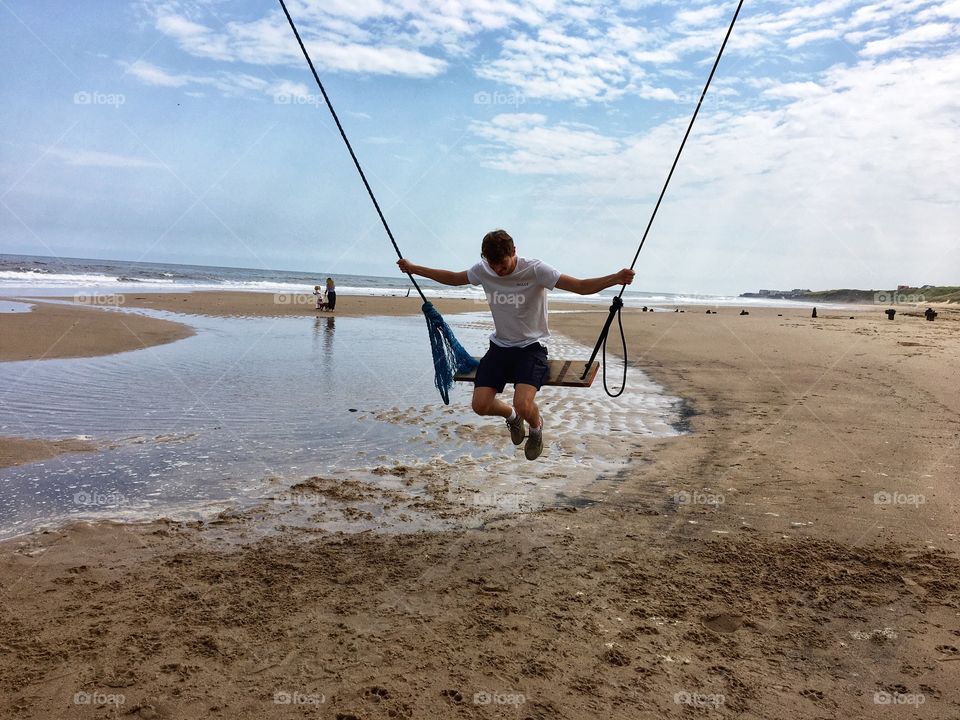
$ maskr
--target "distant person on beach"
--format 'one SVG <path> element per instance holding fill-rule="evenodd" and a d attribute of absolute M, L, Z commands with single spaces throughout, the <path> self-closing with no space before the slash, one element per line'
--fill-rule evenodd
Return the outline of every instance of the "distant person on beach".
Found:
<path fill-rule="evenodd" d="M 535 397 L 548 375 L 546 341 L 549 337 L 547 303 L 547 291 L 555 288 L 583 295 L 593 294 L 610 287 L 632 283 L 635 272 L 626 268 L 610 275 L 589 279 L 580 279 L 563 274 L 540 260 L 517 256 L 513 238 L 502 229 L 485 234 L 481 246 L 481 261 L 464 271 L 457 272 L 418 266 L 405 259 L 398 260 L 398 265 L 403 272 L 418 275 L 450 286 L 482 285 L 493 317 L 495 331 L 490 337 L 490 345 L 477 370 L 472 402 L 472 410 L 479 415 L 504 417 L 513 443 L 520 446 L 525 436 L 524 420 L 531 426 L 524 449 L 527 460 L 534 460 L 541 454 L 543 446 L 543 422 Z M 514 384 L 513 407 L 496 398 L 508 382 Z"/>
<path fill-rule="evenodd" d="M 326 297 L 325 310 L 334 311 L 336 306 L 336 294 L 335 283 L 332 278 L 328 277 L 326 280 L 326 289 L 325 291 Z"/>
<path fill-rule="evenodd" d="M 319 285 L 315 286 L 313 294 L 316 296 L 316 303 L 315 310 L 321 310 L 325 308 L 324 294 Z"/>

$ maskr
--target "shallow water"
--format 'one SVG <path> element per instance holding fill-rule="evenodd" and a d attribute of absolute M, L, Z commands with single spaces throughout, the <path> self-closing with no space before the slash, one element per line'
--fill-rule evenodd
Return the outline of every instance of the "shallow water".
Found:
<path fill-rule="evenodd" d="M 31 308 L 30 304 L 14 301 L 0 300 L 0 313 L 22 313 L 29 312 Z"/>
<path fill-rule="evenodd" d="M 473 416 L 469 411 L 470 385 L 456 384 L 446 408 L 434 387 L 429 345 L 423 317 L 359 318 L 208 318 L 147 311 L 196 326 L 198 335 L 166 345 L 107 357 L 0 363 L 0 434 L 52 438 L 87 437 L 109 446 L 100 453 L 67 455 L 34 464 L 0 470 L 0 536 L 8 537 L 50 522 L 86 518 L 203 517 L 229 506 L 244 506 L 311 476 L 338 477 L 361 476 L 384 487 L 397 479 L 368 473 L 379 465 L 425 465 L 457 469 L 461 480 L 476 477 L 471 497 L 512 508 L 540 505 L 560 496 L 574 496 L 578 488 L 601 473 L 621 466 L 626 442 L 637 437 L 674 435 L 679 402 L 633 369 L 627 393 L 615 400 L 606 397 L 598 383 L 590 389 L 545 388 L 540 397 L 547 424 L 547 452 L 538 463 L 526 463 L 510 443 L 500 420 Z M 446 318 L 463 344 L 476 353 L 483 351 L 491 328 L 488 314 L 480 313 Z M 557 340 L 551 344 L 551 356 L 587 357 L 590 349 Z"/>

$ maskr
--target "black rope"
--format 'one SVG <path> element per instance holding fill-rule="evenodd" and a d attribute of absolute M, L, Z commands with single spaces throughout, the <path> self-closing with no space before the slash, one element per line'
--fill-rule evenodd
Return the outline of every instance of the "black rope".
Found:
<path fill-rule="evenodd" d="M 291 16 L 283 0 L 278 0 L 296 38 L 329 110 L 344 141 L 376 210 L 378 215 L 399 258 L 403 257 L 372 190 L 349 140 L 337 115 Z M 411 273 L 406 273 L 424 302 L 428 302 L 424 294 Z"/>
<path fill-rule="evenodd" d="M 603 348 L 603 367 L 604 389 L 612 397 L 618 397 L 623 391 L 625 386 L 628 360 L 626 344 L 620 319 L 620 313 L 623 304 L 621 299 L 627 287 L 624 283 L 610 308 L 608 318 L 599 336 L 589 360 L 585 366 L 581 379 L 585 379 L 598 353 Z M 698 102 L 652 213 L 630 267 L 633 269 L 646 240 L 686 143 L 718 66 L 727 43 L 731 35 L 744 1 L 740 0 Z M 620 324 L 621 336 L 624 341 L 623 349 L 624 363 L 623 387 L 614 395 L 608 389 L 606 383 L 606 338 L 615 313 Z"/>
<path fill-rule="evenodd" d="M 620 396 L 624 391 L 626 386 L 627 366 L 627 348 L 620 310 L 622 306 L 622 301 L 618 295 L 614 300 L 611 309 L 610 320 L 616 314 L 624 354 L 623 377 L 620 389 L 616 393 L 612 393 L 609 389 L 607 384 L 606 369 L 606 345 L 608 326 L 603 334 L 602 353 L 602 377 L 604 389 L 608 396 L 615 398 Z"/>

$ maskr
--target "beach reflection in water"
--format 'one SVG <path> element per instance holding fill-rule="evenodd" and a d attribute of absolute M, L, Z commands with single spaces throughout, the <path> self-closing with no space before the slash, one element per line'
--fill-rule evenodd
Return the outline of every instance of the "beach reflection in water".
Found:
<path fill-rule="evenodd" d="M 541 404 L 548 425 L 545 457 L 529 464 L 511 443 L 499 419 L 475 417 L 470 410 L 471 385 L 456 384 L 448 407 L 443 405 L 435 388 L 429 342 L 423 317 L 317 318 L 208 318 L 147 311 L 151 315 L 187 322 L 199 330 L 195 336 L 167 345 L 107 357 L 0 363 L 0 434 L 50 438 L 85 437 L 107 446 L 99 453 L 65 455 L 42 462 L 0 470 L 0 537 L 9 537 L 45 524 L 84 518 L 208 517 L 220 510 L 257 507 L 264 498 L 311 497 L 324 504 L 342 494 L 342 483 L 374 486 L 381 496 L 358 498 L 353 517 L 318 518 L 312 507 L 299 518 L 342 530 L 347 520 L 387 516 L 391 506 L 409 522 L 412 511 L 408 499 L 469 495 L 469 504 L 517 511 L 573 496 L 600 473 L 617 471 L 638 436 L 662 437 L 677 433 L 678 401 L 633 369 L 627 392 L 618 399 L 606 398 L 599 381 L 590 389 L 543 388 Z M 480 353 L 491 330 L 488 313 L 447 317 L 464 347 Z M 553 357 L 588 357 L 589 349 L 556 338 L 550 345 Z"/>

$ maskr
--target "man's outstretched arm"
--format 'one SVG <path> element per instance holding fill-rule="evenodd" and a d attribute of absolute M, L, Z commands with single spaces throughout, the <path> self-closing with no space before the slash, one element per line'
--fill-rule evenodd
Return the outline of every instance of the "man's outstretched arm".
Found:
<path fill-rule="evenodd" d="M 470 284 L 467 273 L 467 271 L 456 272 L 440 269 L 434 269 L 416 265 L 405 259 L 400 259 L 397 264 L 402 272 L 425 277 L 445 285 L 458 286 L 466 285 Z"/>
<path fill-rule="evenodd" d="M 604 289 L 618 285 L 630 285 L 635 277 L 635 272 L 627 267 L 613 274 L 601 277 L 586 279 L 580 279 L 562 274 L 556 284 L 556 288 L 582 295 L 588 295 L 596 293 Z"/>

